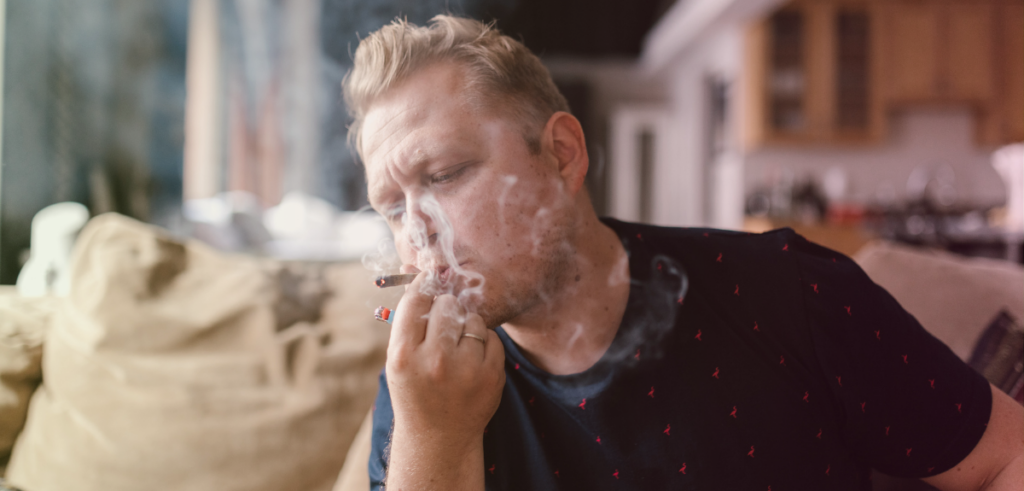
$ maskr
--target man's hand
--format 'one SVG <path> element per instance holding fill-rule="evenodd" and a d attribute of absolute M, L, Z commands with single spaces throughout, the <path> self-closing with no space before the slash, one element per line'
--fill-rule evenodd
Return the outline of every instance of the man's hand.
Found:
<path fill-rule="evenodd" d="M 465 312 L 452 295 L 443 295 L 436 298 L 421 293 L 421 285 L 427 275 L 422 274 L 409 286 L 397 308 L 388 349 L 386 373 L 395 418 L 387 480 L 387 489 L 431 490 L 484 489 L 483 432 L 498 406 L 505 381 L 503 347 L 496 333 L 487 329 L 479 315 Z M 463 334 L 479 336 L 483 341 Z"/>

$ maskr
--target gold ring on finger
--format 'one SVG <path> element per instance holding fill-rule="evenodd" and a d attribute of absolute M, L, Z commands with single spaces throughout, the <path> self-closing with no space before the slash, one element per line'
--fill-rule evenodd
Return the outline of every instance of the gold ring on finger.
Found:
<path fill-rule="evenodd" d="M 478 335 L 466 332 L 462 333 L 462 337 L 468 337 L 479 341 L 483 343 L 486 343 L 486 339 Z"/>

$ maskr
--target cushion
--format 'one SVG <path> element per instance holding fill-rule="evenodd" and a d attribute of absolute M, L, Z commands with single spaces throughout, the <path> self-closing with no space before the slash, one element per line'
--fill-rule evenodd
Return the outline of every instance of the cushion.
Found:
<path fill-rule="evenodd" d="M 374 305 L 396 303 L 401 291 L 376 291 L 370 273 L 358 264 L 336 265 L 293 264 L 223 254 L 196 242 L 181 242 L 153 227 L 110 213 L 94 218 L 80 235 L 73 254 L 70 295 L 58 311 L 47 334 L 43 356 L 44 385 L 34 394 L 23 434 L 14 449 L 7 475 L 11 484 L 34 491 L 81 490 L 331 490 L 347 450 L 376 393 L 376 375 L 383 365 L 388 330 L 371 317 Z"/>
<path fill-rule="evenodd" d="M 368 465 L 371 453 L 372 421 L 372 410 L 366 415 L 352 443 L 341 471 L 332 491 L 366 491 L 371 487 L 368 471 Z"/>
<path fill-rule="evenodd" d="M 931 333 L 946 344 L 962 359 L 967 360 L 982 331 L 1003 308 L 1017 319 L 1024 319 L 1024 266 L 1006 261 L 982 258 L 971 258 L 939 250 L 917 248 L 885 241 L 872 241 L 853 257 L 874 282 L 884 288 Z"/>
<path fill-rule="evenodd" d="M 0 290 L 0 474 L 2 476 L 16 438 L 21 431 L 28 411 L 30 397 L 41 381 L 41 363 L 43 338 L 57 302 L 56 298 L 47 296 L 30 298 L 19 295 L 13 286 L 2 286 Z"/>

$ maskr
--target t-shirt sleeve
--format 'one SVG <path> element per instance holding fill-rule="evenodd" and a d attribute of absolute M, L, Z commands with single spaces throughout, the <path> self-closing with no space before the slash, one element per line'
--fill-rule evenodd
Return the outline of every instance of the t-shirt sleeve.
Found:
<path fill-rule="evenodd" d="M 370 458 L 368 464 L 368 469 L 372 491 L 380 491 L 384 489 L 384 484 L 387 471 L 389 447 L 393 422 L 393 411 L 385 374 L 382 369 L 379 379 L 379 388 L 373 411 Z"/>
<path fill-rule="evenodd" d="M 801 297 L 816 356 L 843 417 L 843 437 L 858 460 L 891 476 L 921 478 L 941 473 L 957 465 L 972 451 L 985 431 L 991 411 L 991 390 L 987 381 L 932 335 L 885 290 L 871 280 L 859 266 L 846 256 L 810 242 L 790 230 L 786 251 L 795 257 L 800 276 Z"/>

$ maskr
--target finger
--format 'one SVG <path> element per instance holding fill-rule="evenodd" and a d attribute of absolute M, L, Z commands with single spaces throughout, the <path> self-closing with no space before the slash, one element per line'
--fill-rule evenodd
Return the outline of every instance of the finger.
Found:
<path fill-rule="evenodd" d="M 454 348 L 457 344 L 462 333 L 465 320 L 465 313 L 454 296 L 447 294 L 439 296 L 435 299 L 430 311 L 426 334 L 425 343 L 441 345 L 448 349 Z"/>
<path fill-rule="evenodd" d="M 420 273 L 413 282 L 408 285 L 406 291 L 395 310 L 395 319 L 392 325 L 390 343 L 396 345 L 402 345 L 417 346 L 424 341 L 427 328 L 427 317 L 431 309 L 433 301 L 432 296 L 421 293 L 420 285 L 427 275 Z"/>
<path fill-rule="evenodd" d="M 485 347 L 488 337 L 488 331 L 481 316 L 475 313 L 468 313 L 466 316 L 465 327 L 462 335 L 459 339 L 459 347 L 465 345 L 482 359 L 485 353 Z M 480 339 L 476 339 L 464 335 L 469 334 L 480 337 Z"/>

